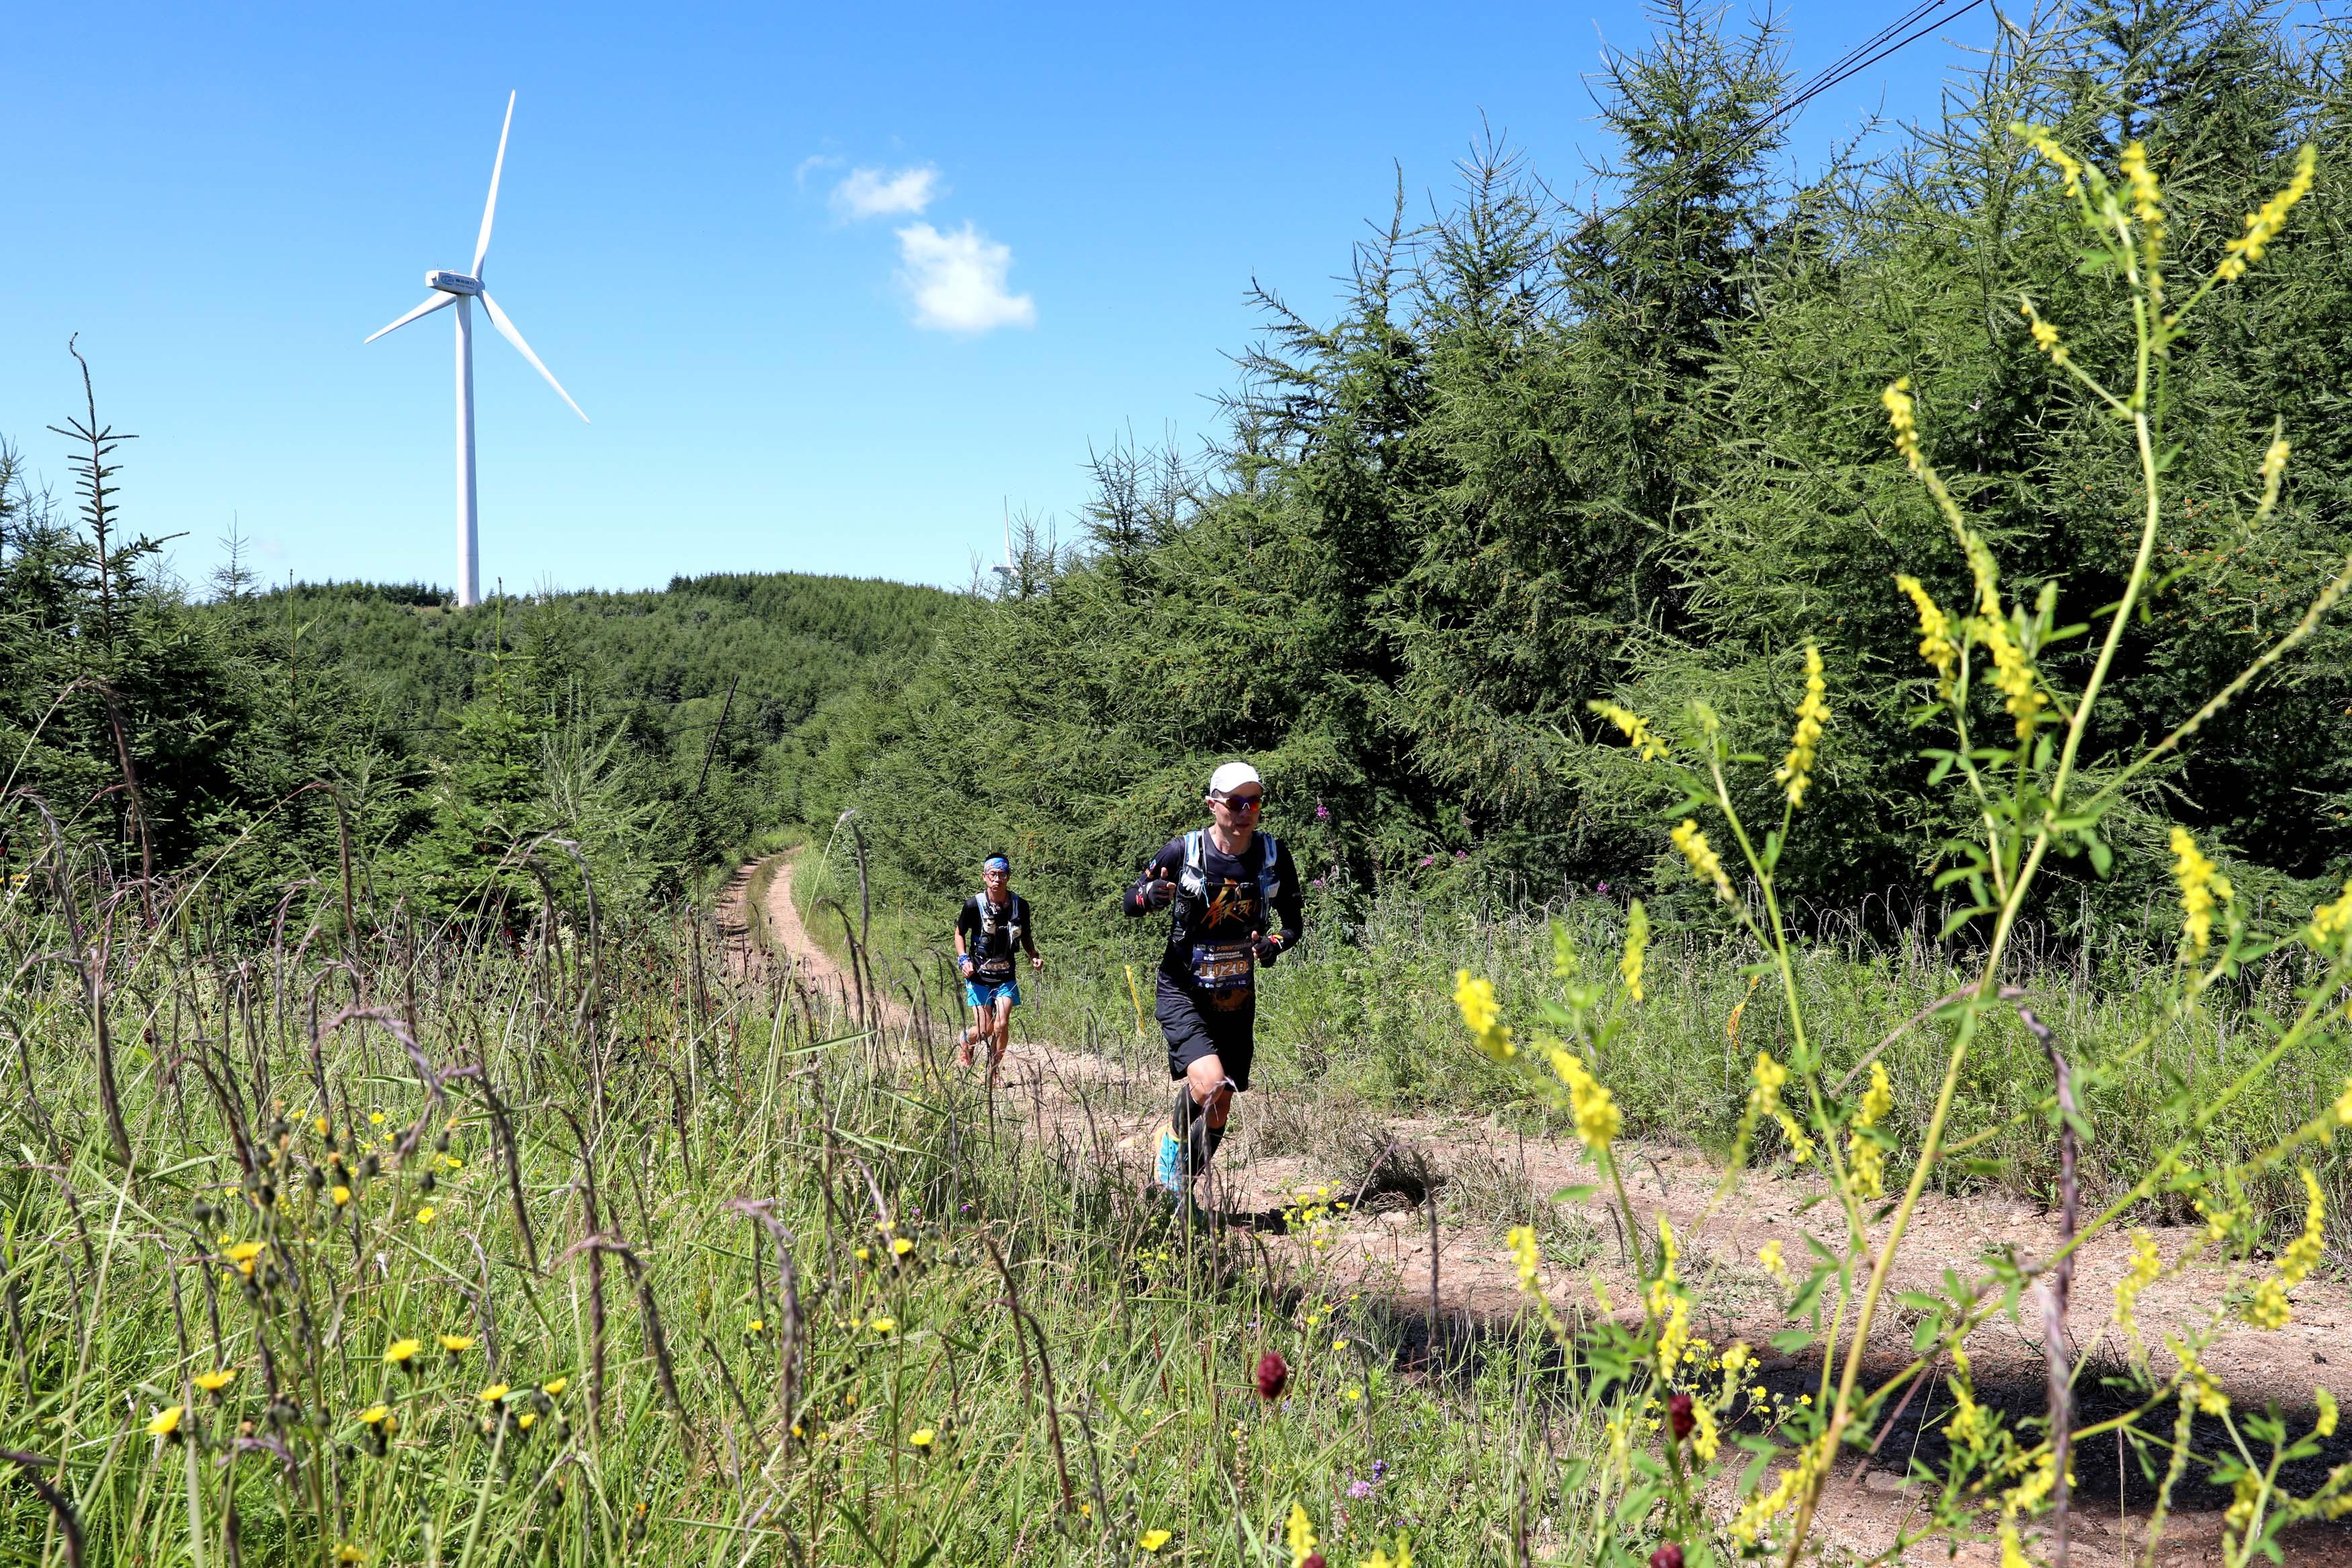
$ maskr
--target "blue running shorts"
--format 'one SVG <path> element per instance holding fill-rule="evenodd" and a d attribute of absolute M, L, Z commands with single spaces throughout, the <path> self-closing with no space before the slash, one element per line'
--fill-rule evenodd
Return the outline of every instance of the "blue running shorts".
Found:
<path fill-rule="evenodd" d="M 1013 1006 L 1020 1006 L 1022 999 L 1016 980 L 1008 980 L 995 984 L 966 978 L 964 985 L 968 1004 L 975 1010 L 988 1009 L 1000 998 Z"/>

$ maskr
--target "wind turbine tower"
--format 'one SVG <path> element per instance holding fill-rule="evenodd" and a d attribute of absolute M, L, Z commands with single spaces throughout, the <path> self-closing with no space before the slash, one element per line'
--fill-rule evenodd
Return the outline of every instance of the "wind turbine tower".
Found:
<path fill-rule="evenodd" d="M 478 558 L 471 306 L 478 298 L 496 329 L 520 351 L 585 423 L 587 416 L 563 389 L 483 286 L 484 264 L 489 246 L 515 96 L 511 91 L 470 271 L 465 274 L 436 269 L 425 275 L 430 293 L 425 301 L 363 340 L 369 343 L 436 311 L 456 307 L 456 489 L 459 605 L 467 608 L 478 601 Z"/>

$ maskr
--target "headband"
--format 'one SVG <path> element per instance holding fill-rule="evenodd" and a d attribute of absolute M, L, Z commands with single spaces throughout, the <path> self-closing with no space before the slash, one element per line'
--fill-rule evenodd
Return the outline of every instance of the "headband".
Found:
<path fill-rule="evenodd" d="M 1010 872 L 1011 868 L 1009 858 L 998 854 L 988 859 L 983 863 L 983 870 Z"/>

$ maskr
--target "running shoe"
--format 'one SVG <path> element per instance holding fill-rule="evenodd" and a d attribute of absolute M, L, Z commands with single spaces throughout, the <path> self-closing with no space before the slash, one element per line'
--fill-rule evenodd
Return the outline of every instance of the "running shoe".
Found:
<path fill-rule="evenodd" d="M 1159 1143 L 1155 1176 L 1160 1186 L 1171 1195 L 1181 1197 L 1188 1196 L 1190 1185 L 1184 1170 L 1183 1145 L 1171 1130 L 1163 1129 Z"/>

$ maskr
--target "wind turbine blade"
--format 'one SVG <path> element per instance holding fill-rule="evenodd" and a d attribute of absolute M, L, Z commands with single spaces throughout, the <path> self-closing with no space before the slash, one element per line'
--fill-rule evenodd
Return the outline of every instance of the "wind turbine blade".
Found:
<path fill-rule="evenodd" d="M 511 90 L 482 221 L 471 269 L 472 275 L 478 278 L 490 244 L 494 216 L 515 99 L 515 93 Z"/>
<path fill-rule="evenodd" d="M 363 340 L 363 343 L 372 342 L 423 317 L 447 307 L 459 297 L 454 295 L 436 291 L 420 305 Z"/>
<path fill-rule="evenodd" d="M 518 329 L 491 297 L 485 292 L 479 297 L 495 327 L 523 356 L 585 423 L 589 422 L 588 417 L 529 346 Z"/>

